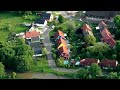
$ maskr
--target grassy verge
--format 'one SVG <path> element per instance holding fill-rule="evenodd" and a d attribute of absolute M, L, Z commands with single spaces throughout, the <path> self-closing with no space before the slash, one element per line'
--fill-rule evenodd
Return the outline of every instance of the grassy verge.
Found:
<path fill-rule="evenodd" d="M 42 57 L 34 59 L 36 60 L 36 63 L 33 63 L 32 66 L 32 70 L 30 71 L 35 72 L 39 72 L 46 73 L 50 73 L 54 74 L 58 76 L 63 76 L 71 78 L 75 77 L 74 76 L 74 74 L 72 73 L 68 73 L 55 71 L 51 68 L 48 66 L 48 62 L 45 57 Z"/>

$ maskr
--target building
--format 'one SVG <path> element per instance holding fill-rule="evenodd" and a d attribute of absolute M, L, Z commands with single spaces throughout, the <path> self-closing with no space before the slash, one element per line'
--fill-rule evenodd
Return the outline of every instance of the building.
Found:
<path fill-rule="evenodd" d="M 38 27 L 45 28 L 43 27 L 47 26 L 47 21 L 44 19 L 38 19 L 34 22 L 34 26 L 35 25 Z"/>
<path fill-rule="evenodd" d="M 40 35 L 40 32 L 34 31 L 29 32 L 29 31 L 25 33 L 25 38 L 27 39 L 31 39 L 32 37 L 36 37 Z"/>
<path fill-rule="evenodd" d="M 59 35 L 60 36 L 63 38 L 66 38 L 64 37 L 64 33 L 62 31 L 58 30 L 54 35 L 54 38 L 57 39 Z"/>
<path fill-rule="evenodd" d="M 31 41 L 30 46 L 34 52 L 34 55 L 32 56 L 42 56 L 42 54 L 41 43 L 39 42 L 32 42 Z"/>
<path fill-rule="evenodd" d="M 106 60 L 102 60 L 98 65 L 104 69 L 113 68 L 114 68 L 118 65 L 118 61 L 114 60 L 112 60 L 104 59 Z"/>
<path fill-rule="evenodd" d="M 84 24 L 81 29 L 82 29 L 83 33 L 84 36 L 89 35 L 93 35 L 91 27 L 87 24 Z"/>
<path fill-rule="evenodd" d="M 56 41 L 58 47 L 60 44 L 63 44 L 65 48 L 66 47 L 67 49 L 67 44 L 65 40 L 61 38 Z"/>
<path fill-rule="evenodd" d="M 109 19 L 114 17 L 115 15 L 120 14 L 120 12 L 118 11 L 86 11 L 85 14 L 85 16 L 92 17 L 101 18 L 105 18 Z"/>
<path fill-rule="evenodd" d="M 69 59 L 70 55 L 69 54 L 69 49 L 68 51 L 66 40 L 63 32 L 59 30 L 54 34 L 54 36 L 57 46 L 59 56 L 65 58 L 65 59 Z"/>
<path fill-rule="evenodd" d="M 50 13 L 43 12 L 41 15 L 41 17 L 42 19 L 47 21 L 50 22 L 53 20 L 53 15 Z"/>
<path fill-rule="evenodd" d="M 100 61 L 99 59 L 90 58 L 87 58 L 80 60 L 80 65 L 83 66 L 90 66 L 94 63 L 98 64 Z"/>
<path fill-rule="evenodd" d="M 107 28 L 107 26 L 104 21 L 101 21 L 98 25 L 99 29 L 102 30 L 103 28 Z"/>
<path fill-rule="evenodd" d="M 65 59 L 69 59 L 70 56 L 69 53 L 68 49 L 65 47 L 63 46 L 59 48 L 58 52 L 59 56 L 65 58 Z"/>
<path fill-rule="evenodd" d="M 101 41 L 106 43 L 110 45 L 110 47 L 114 47 L 116 44 L 116 42 L 113 38 L 111 34 L 107 28 L 107 25 L 102 21 L 101 21 L 98 26 L 99 26 L 101 35 L 102 36 Z"/>

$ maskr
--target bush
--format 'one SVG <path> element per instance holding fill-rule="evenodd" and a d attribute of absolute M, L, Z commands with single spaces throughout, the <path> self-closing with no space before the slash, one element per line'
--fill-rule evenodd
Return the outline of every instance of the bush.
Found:
<path fill-rule="evenodd" d="M 56 61 L 57 57 L 57 56 L 54 52 L 53 54 L 53 57 Z"/>

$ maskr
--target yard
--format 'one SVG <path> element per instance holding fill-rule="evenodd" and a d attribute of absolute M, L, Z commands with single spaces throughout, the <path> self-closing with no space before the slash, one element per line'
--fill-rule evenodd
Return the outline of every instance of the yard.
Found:
<path fill-rule="evenodd" d="M 35 15 L 34 14 L 29 16 L 26 18 L 24 18 L 21 16 L 16 15 L 15 12 L 1 12 L 0 15 L 0 28 L 4 28 L 8 25 L 10 24 L 11 25 L 13 30 L 11 31 L 17 33 L 23 32 L 29 29 L 28 28 L 28 27 L 21 26 L 20 24 L 24 22 L 32 23 L 34 20 L 35 19 L 39 17 Z M 7 37 L 8 37 L 10 32 L 8 31 L 5 30 L 7 29 L 0 29 L 0 33 L 1 37 L 0 35 L 0 41 L 6 41 Z"/>

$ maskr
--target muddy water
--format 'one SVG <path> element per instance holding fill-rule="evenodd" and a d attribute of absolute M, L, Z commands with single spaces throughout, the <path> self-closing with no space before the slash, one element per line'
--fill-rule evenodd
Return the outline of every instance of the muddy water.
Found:
<path fill-rule="evenodd" d="M 62 76 L 57 76 L 53 74 L 49 73 L 45 73 L 33 72 L 28 72 L 24 73 L 17 73 L 17 78 L 20 79 L 70 79 Z M 10 70 L 5 71 L 9 74 L 10 74 L 14 71 Z"/>

